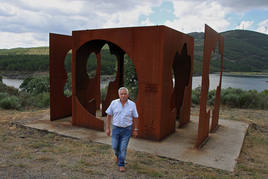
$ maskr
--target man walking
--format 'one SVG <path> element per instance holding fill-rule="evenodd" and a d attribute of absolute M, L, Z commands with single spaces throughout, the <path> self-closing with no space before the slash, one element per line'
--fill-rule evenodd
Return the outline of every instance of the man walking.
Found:
<path fill-rule="evenodd" d="M 113 100 L 110 105 L 106 111 L 107 115 L 106 126 L 106 132 L 107 136 L 110 136 L 110 127 L 111 119 L 113 116 L 112 125 L 112 147 L 115 153 L 117 163 L 121 172 L 125 172 L 125 164 L 126 154 L 127 148 L 132 131 L 132 127 L 134 127 L 133 134 L 135 138 L 138 134 L 137 121 L 138 115 L 136 107 L 136 104 L 132 101 L 128 99 L 129 93 L 128 94 L 128 89 L 124 87 L 122 87 L 118 90 L 119 98 L 120 99 Z"/>

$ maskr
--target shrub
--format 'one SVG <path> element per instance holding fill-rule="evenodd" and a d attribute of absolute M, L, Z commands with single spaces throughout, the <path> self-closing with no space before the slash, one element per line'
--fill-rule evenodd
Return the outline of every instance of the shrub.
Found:
<path fill-rule="evenodd" d="M 50 103 L 49 96 L 50 98 L 49 93 L 45 92 L 46 93 L 42 93 L 35 96 L 33 105 L 36 107 L 43 108 L 48 107 Z"/>
<path fill-rule="evenodd" d="M 192 103 L 195 104 L 200 104 L 200 97 L 201 87 L 200 86 L 198 87 L 193 90 L 192 91 Z"/>
<path fill-rule="evenodd" d="M 66 97 L 70 97 L 72 95 L 72 91 L 68 90 L 70 89 L 65 89 L 67 90 L 64 90 L 64 94 Z"/>
<path fill-rule="evenodd" d="M 128 87 L 129 93 L 129 98 L 134 101 L 136 101 L 138 93 L 138 87 L 136 86 L 134 87 Z"/>
<path fill-rule="evenodd" d="M 248 91 L 240 89 L 230 88 L 226 88 L 228 89 L 222 89 L 221 92 L 221 104 L 224 105 L 231 107 L 242 108 L 266 109 L 268 109 L 268 90 L 264 90 L 264 91 L 258 93 L 256 90 L 250 90 Z M 192 103 L 195 104 L 200 104 L 200 95 L 201 87 L 198 87 L 192 90 Z M 208 92 L 207 104 L 210 105 L 214 105 L 215 96 L 216 94 L 216 90 L 212 90 Z"/>
<path fill-rule="evenodd" d="M 67 78 L 67 80 L 64 87 L 64 94 L 66 97 L 70 97 L 72 94 L 72 74 L 70 73 L 68 73 Z"/>
<path fill-rule="evenodd" d="M 2 83 L 0 83 L 0 92 L 7 93 L 10 95 L 12 95 L 17 96 L 19 92 L 18 89 L 17 89 L 13 87 L 8 86 Z"/>
<path fill-rule="evenodd" d="M 20 86 L 20 87 L 22 90 L 34 95 L 36 95 L 45 92 L 49 92 L 49 77 L 47 76 L 41 76 L 37 77 L 32 77 L 26 78 Z"/>
<path fill-rule="evenodd" d="M 9 94 L 5 92 L 0 92 L 0 100 L 1 100 L 9 96 Z"/>
<path fill-rule="evenodd" d="M 29 108 L 33 106 L 35 99 L 35 97 L 30 94 L 23 91 L 21 91 L 19 95 L 20 102 L 24 109 L 25 108 Z"/>
<path fill-rule="evenodd" d="M 259 100 L 259 108 L 262 109 L 268 109 L 268 90 L 263 90 L 265 91 L 262 91 L 258 97 L 259 97 L 258 102 Z"/>
<path fill-rule="evenodd" d="M 221 92 L 221 104 L 226 105 L 232 107 L 240 107 L 240 99 L 239 94 L 243 91 L 240 89 L 228 88 L 226 89 L 222 89 Z"/>
<path fill-rule="evenodd" d="M 214 105 L 214 103 L 216 95 L 216 90 L 212 90 L 210 91 L 209 91 L 207 100 L 207 104 L 210 105 Z"/>
<path fill-rule="evenodd" d="M 8 96 L 10 97 L 6 97 L 1 100 L 0 101 L 0 107 L 4 109 L 20 109 L 21 107 L 21 105 L 18 97 L 14 96 Z"/>

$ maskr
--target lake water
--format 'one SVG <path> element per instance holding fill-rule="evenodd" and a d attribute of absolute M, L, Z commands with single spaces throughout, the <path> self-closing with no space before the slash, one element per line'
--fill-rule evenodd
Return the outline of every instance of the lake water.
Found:
<path fill-rule="evenodd" d="M 266 89 L 268 90 L 268 76 L 266 77 L 259 77 L 253 76 L 255 77 L 243 76 L 223 76 L 222 79 L 222 88 L 226 88 L 230 87 L 235 88 L 240 88 L 244 90 L 257 90 L 258 92 L 262 91 Z M 209 90 L 216 89 L 217 85 L 219 84 L 219 80 L 220 76 L 217 74 L 211 74 L 209 75 L 210 81 L 210 86 Z M 201 76 L 195 76 L 197 77 L 193 77 L 193 81 L 192 86 L 193 89 L 199 86 L 201 86 L 201 82 L 202 78 Z"/>
<path fill-rule="evenodd" d="M 16 88 L 20 88 L 18 87 L 22 84 L 23 80 L 19 79 L 11 79 L 3 78 L 2 80 L 4 84 L 8 85 L 6 86 L 11 86 Z"/>
<path fill-rule="evenodd" d="M 254 90 L 254 89 L 260 92 L 266 89 L 268 90 L 268 77 L 254 77 L 228 76 L 223 76 L 222 83 L 222 88 L 226 88 L 230 87 L 235 88 L 240 88 L 244 90 Z M 3 78 L 3 83 L 9 86 L 12 86 L 18 89 L 23 80 L 17 79 L 11 79 Z M 217 86 L 219 82 L 219 75 L 217 74 L 210 74 L 210 90 L 215 89 L 216 89 Z M 202 76 L 196 76 L 194 77 L 193 78 L 193 82 L 192 87 L 193 89 L 201 85 Z M 107 84 L 101 84 L 102 88 L 103 87 L 108 84 L 105 82 L 103 82 Z"/>

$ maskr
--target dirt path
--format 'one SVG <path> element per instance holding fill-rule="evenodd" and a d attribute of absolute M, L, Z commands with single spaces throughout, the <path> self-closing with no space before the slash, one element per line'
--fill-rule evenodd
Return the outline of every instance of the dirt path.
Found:
<path fill-rule="evenodd" d="M 254 110 L 222 109 L 221 114 L 221 118 L 226 118 L 234 120 L 242 120 L 246 122 L 251 123 L 235 172 L 228 172 L 205 167 L 201 166 L 160 157 L 142 152 L 128 151 L 127 162 L 127 171 L 121 174 L 112 159 L 113 157 L 111 146 L 73 139 L 45 132 L 23 127 L 16 125 L 16 120 L 38 118 L 50 111 L 44 110 L 29 112 L 23 112 L 0 110 L 0 178 L 158 178 L 212 178 L 216 177 L 227 178 L 268 178 L 268 120 L 267 122 L 268 111 Z M 198 114 L 198 108 L 192 108 L 193 116 Z"/>

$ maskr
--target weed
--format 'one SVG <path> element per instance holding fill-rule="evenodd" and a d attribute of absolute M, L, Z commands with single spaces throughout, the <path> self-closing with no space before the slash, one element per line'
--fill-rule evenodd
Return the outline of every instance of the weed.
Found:
<path fill-rule="evenodd" d="M 35 160 L 44 162 L 53 161 L 54 159 L 47 156 L 38 156 Z"/>
<path fill-rule="evenodd" d="M 25 168 L 27 166 L 25 164 L 19 163 L 17 166 L 21 168 Z"/>
<path fill-rule="evenodd" d="M 46 147 L 53 147 L 53 145 L 49 143 L 41 141 L 35 141 L 34 143 L 30 144 L 30 148 L 31 147 L 35 149 L 38 149 Z"/>
<path fill-rule="evenodd" d="M 7 140 L 7 136 L 5 135 L 4 135 L 0 138 L 2 138 L 2 142 L 5 142 Z"/>
<path fill-rule="evenodd" d="M 142 164 L 142 165 L 137 162 L 134 163 L 129 165 L 129 168 L 135 170 L 139 173 L 146 174 L 152 177 L 162 177 L 165 175 L 161 173 L 159 169 L 158 170 Z"/>

